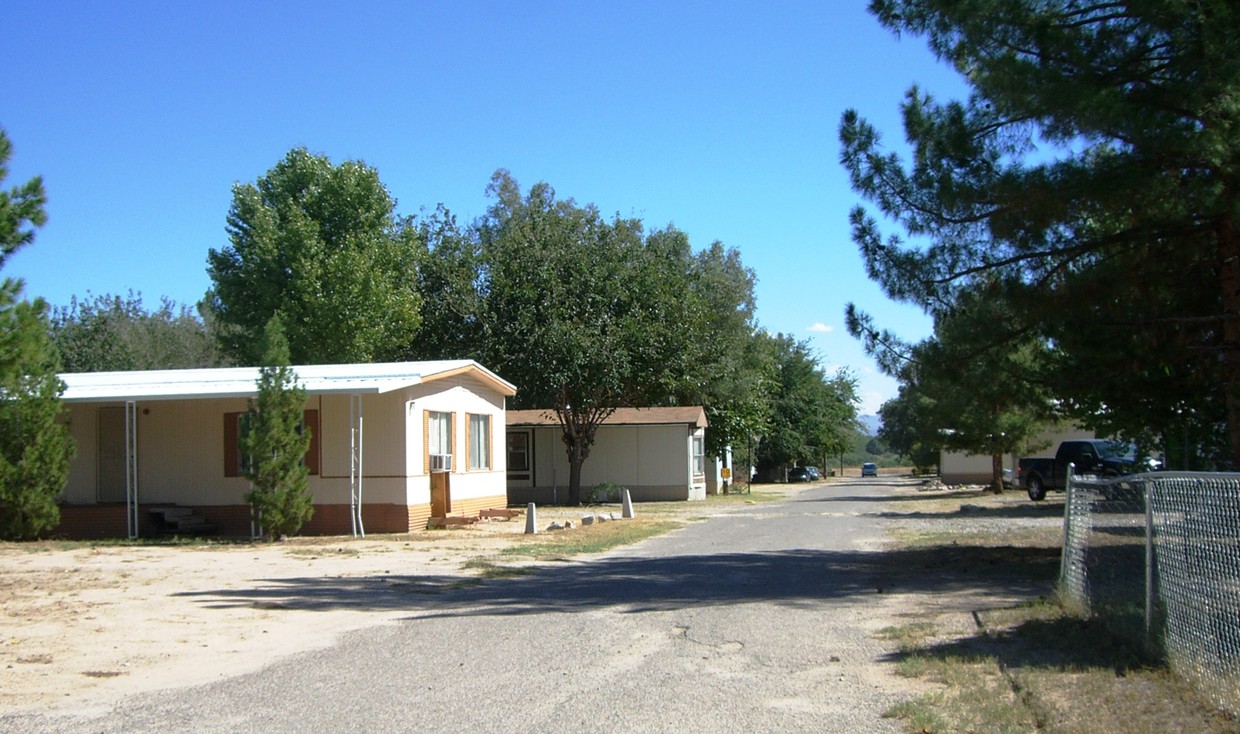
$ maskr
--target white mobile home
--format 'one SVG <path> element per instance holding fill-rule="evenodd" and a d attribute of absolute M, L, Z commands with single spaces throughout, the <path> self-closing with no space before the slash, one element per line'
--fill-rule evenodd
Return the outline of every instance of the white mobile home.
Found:
<path fill-rule="evenodd" d="M 595 442 L 582 468 L 583 497 L 597 484 L 614 483 L 629 489 L 632 501 L 685 500 L 705 499 L 707 485 L 705 447 L 706 416 L 702 406 L 687 407 L 618 409 L 597 429 Z M 561 503 L 567 500 L 569 466 L 560 426 L 553 412 L 548 410 L 524 410 L 507 412 L 507 482 L 509 503 L 519 506 L 528 503 Z"/>
<path fill-rule="evenodd" d="M 515 394 L 515 387 L 471 360 L 293 367 L 299 385 L 306 390 L 305 425 L 313 437 L 306 459 L 315 511 L 302 533 L 405 532 L 425 527 L 430 516 L 469 513 L 506 505 L 504 454 L 493 449 L 504 434 L 505 398 Z M 76 537 L 131 536 L 151 531 L 153 509 L 189 508 L 224 535 L 248 535 L 251 529 L 250 507 L 244 499 L 250 487 L 242 473 L 238 445 L 238 421 L 257 391 L 258 368 L 231 368 L 70 374 L 60 375 L 67 387 L 63 395 L 77 452 L 61 502 L 61 523 L 54 534 Z"/>
<path fill-rule="evenodd" d="M 988 484 L 992 478 L 991 456 L 987 455 L 971 455 L 955 451 L 940 451 L 940 473 L 941 481 L 948 485 L 967 484 Z M 1091 431 L 1082 430 L 1071 426 L 1060 426 L 1043 431 L 1032 443 L 1042 448 L 1019 456 L 1015 454 L 1005 454 L 1002 458 L 1002 466 L 1015 481 L 1019 459 L 1036 456 L 1053 456 L 1060 442 L 1065 440 L 1092 439 L 1096 435 Z"/>

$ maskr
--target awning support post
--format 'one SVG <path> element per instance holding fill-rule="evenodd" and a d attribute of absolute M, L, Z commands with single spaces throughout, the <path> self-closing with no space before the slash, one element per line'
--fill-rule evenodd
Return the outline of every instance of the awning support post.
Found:
<path fill-rule="evenodd" d="M 139 534 L 138 480 L 137 447 L 137 410 L 135 401 L 125 401 L 125 441 L 126 507 L 128 538 L 132 540 L 137 538 Z"/>
<path fill-rule="evenodd" d="M 351 439 L 350 454 L 350 510 L 353 536 L 365 537 L 362 513 L 363 465 L 363 429 L 362 396 L 354 393 L 350 398 L 350 435 Z"/>

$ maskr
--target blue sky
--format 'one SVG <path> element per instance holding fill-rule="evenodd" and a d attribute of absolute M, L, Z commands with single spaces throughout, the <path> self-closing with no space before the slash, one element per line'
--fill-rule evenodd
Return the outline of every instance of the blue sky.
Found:
<path fill-rule="evenodd" d="M 6 188 L 41 174 L 48 194 L 48 222 L 29 247 L 10 258 L 3 274 L 25 278 L 28 293 L 62 306 L 74 295 L 140 292 L 149 308 L 165 295 L 180 303 L 196 303 L 210 286 L 205 267 L 208 250 L 228 245 L 224 227 L 233 183 L 254 181 L 297 145 L 339 161 L 359 159 L 376 168 L 405 215 L 445 205 L 466 222 L 486 211 L 485 187 L 496 168 L 508 168 L 524 188 L 545 180 L 562 196 L 597 205 L 603 213 L 641 217 L 650 229 L 675 224 L 699 250 L 716 240 L 736 249 L 757 275 L 758 318 L 763 328 L 808 340 L 826 367 L 850 367 L 859 379 L 863 412 L 872 412 L 896 391 L 842 326 L 844 306 L 850 300 L 910 340 L 927 336 L 930 324 L 917 310 L 890 302 L 867 278 L 848 229 L 847 212 L 858 202 L 838 161 L 840 115 L 852 106 L 881 128 L 888 146 L 903 146 L 898 105 L 912 83 L 944 98 L 964 95 L 962 80 L 929 53 L 922 38 L 896 38 L 865 13 L 863 0 L 800 2 L 355 2 L 173 2 L 8 0 L 0 11 L 7 34 L 0 48 L 0 121 L 15 148 Z"/>

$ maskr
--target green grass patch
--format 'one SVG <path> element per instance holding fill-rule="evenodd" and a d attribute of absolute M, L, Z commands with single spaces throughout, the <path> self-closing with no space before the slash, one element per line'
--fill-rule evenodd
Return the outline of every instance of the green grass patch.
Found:
<path fill-rule="evenodd" d="M 599 553 L 613 548 L 634 543 L 681 527 L 680 523 L 668 520 L 639 518 L 606 522 L 559 531 L 542 531 L 534 535 L 522 536 L 521 540 L 499 551 L 501 557 L 521 557 L 542 560 L 585 554 Z"/>
<path fill-rule="evenodd" d="M 875 636 L 880 639 L 896 642 L 901 651 L 912 651 L 936 634 L 937 626 L 931 622 L 917 622 L 908 624 L 888 627 L 877 632 Z"/>
<path fill-rule="evenodd" d="M 462 568 L 473 571 L 482 579 L 497 579 L 512 578 L 527 575 L 532 571 L 528 568 L 509 566 L 498 564 L 490 557 L 475 557 L 462 564 Z"/>

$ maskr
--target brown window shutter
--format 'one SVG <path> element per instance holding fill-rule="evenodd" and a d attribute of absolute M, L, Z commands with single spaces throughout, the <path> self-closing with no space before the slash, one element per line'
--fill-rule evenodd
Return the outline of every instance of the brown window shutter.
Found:
<path fill-rule="evenodd" d="M 472 452 L 473 448 L 472 435 L 473 430 L 472 421 L 472 414 L 466 413 L 466 417 L 465 426 L 466 430 L 465 443 L 465 453 L 463 470 L 468 471 L 472 466 Z"/>
<path fill-rule="evenodd" d="M 429 419 L 430 411 L 423 410 L 423 443 L 424 449 L 423 456 L 424 460 L 423 465 L 423 473 L 427 475 L 431 474 L 430 467 L 429 432 Z"/>
<path fill-rule="evenodd" d="M 304 428 L 310 432 L 311 440 L 304 461 L 310 475 L 319 475 L 320 469 L 319 411 L 315 409 L 306 409 L 304 413 Z"/>
<path fill-rule="evenodd" d="M 231 477 L 240 476 L 239 445 L 239 420 L 241 413 L 237 412 L 224 413 L 224 477 Z"/>

